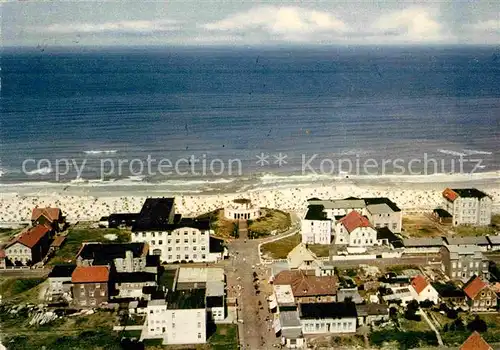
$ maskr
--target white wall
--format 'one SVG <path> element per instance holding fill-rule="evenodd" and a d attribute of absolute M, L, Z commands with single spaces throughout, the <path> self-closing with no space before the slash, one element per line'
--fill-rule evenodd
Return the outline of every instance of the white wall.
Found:
<path fill-rule="evenodd" d="M 334 319 L 301 319 L 302 330 L 304 334 L 310 334 L 333 333 L 356 333 L 356 317 L 348 317 L 350 318 Z"/>
<path fill-rule="evenodd" d="M 309 244 L 331 244 L 332 226 L 332 222 L 329 220 L 307 220 L 303 219 L 301 222 L 301 227 L 302 243 Z"/>

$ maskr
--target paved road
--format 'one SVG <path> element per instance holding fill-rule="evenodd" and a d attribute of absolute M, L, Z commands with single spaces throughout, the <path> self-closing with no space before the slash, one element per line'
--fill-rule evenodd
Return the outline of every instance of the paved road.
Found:
<path fill-rule="evenodd" d="M 249 240 L 243 232 L 240 233 L 240 238 L 227 243 L 230 258 L 223 262 L 226 273 L 228 289 L 228 297 L 236 297 L 239 305 L 239 319 L 244 322 L 239 324 L 240 343 L 242 349 L 254 350 L 275 349 L 279 342 L 275 335 L 272 323 L 272 315 L 268 309 L 267 298 L 272 292 L 272 288 L 267 282 L 270 276 L 269 266 L 261 265 L 258 250 L 259 244 L 270 241 L 276 238 L 285 236 L 296 231 L 298 216 L 291 214 L 293 229 L 277 236 L 253 240 Z"/>

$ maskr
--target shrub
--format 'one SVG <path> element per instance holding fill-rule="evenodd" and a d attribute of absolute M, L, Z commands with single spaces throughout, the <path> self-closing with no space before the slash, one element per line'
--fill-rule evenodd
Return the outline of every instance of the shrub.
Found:
<path fill-rule="evenodd" d="M 477 315 L 476 316 L 472 321 L 468 323 L 467 328 L 469 330 L 472 332 L 475 331 L 482 333 L 486 332 L 488 327 L 487 326 L 486 322 L 483 320 Z"/>

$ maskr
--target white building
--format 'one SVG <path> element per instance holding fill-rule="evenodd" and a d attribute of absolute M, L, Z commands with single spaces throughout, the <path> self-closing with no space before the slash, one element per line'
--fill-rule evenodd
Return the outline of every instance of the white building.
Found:
<path fill-rule="evenodd" d="M 300 304 L 300 320 L 302 327 L 302 331 L 304 335 L 313 334 L 332 333 L 336 334 L 343 333 L 355 333 L 357 325 L 357 317 L 356 308 L 354 303 L 315 303 L 313 304 Z"/>
<path fill-rule="evenodd" d="M 414 298 L 419 302 L 422 302 L 428 300 L 434 303 L 434 304 L 438 304 L 439 300 L 439 294 L 433 286 L 429 283 L 425 277 L 421 275 L 417 275 L 411 280 L 410 289 L 414 294 Z"/>
<path fill-rule="evenodd" d="M 162 261 L 167 263 L 182 262 L 215 262 L 223 258 L 227 253 L 222 245 L 222 241 L 209 236 L 215 232 L 210 227 L 210 222 L 207 220 L 201 220 L 190 218 L 183 218 L 178 214 L 174 214 L 174 198 L 148 198 L 144 204 L 137 220 L 132 229 L 132 242 L 146 242 L 149 246 L 149 253 L 152 255 L 159 255 Z"/>
<path fill-rule="evenodd" d="M 330 244 L 336 231 L 335 224 L 341 218 L 353 212 L 356 212 L 363 216 L 367 217 L 373 228 L 388 227 L 392 232 L 401 233 L 402 219 L 402 213 L 395 203 L 387 198 L 353 198 L 329 200 L 322 200 L 314 198 L 308 201 L 308 210 L 301 223 L 302 242 L 312 244 Z"/>
<path fill-rule="evenodd" d="M 335 244 L 340 245 L 347 245 L 351 247 L 365 247 L 377 245 L 377 232 L 373 227 L 369 220 L 356 211 L 351 211 L 351 212 L 339 220 L 336 225 L 336 229 Z"/>
<path fill-rule="evenodd" d="M 259 206 L 253 205 L 249 199 L 234 199 L 231 204 L 224 208 L 224 215 L 226 219 L 233 220 L 255 220 L 261 216 L 261 210 Z"/>
<path fill-rule="evenodd" d="M 48 279 L 49 285 L 46 294 L 47 301 L 51 302 L 71 295 L 71 277 L 76 265 L 56 265 L 48 275 Z"/>
<path fill-rule="evenodd" d="M 413 289 L 410 288 L 410 286 L 403 286 L 399 287 L 390 287 L 392 294 L 383 295 L 382 300 L 385 302 L 389 304 L 398 300 L 401 300 L 401 304 L 402 306 L 406 306 L 411 301 L 416 299 L 416 296 Z"/>
<path fill-rule="evenodd" d="M 443 208 L 452 215 L 452 222 L 454 226 L 461 225 L 472 225 L 483 226 L 491 224 L 492 202 L 492 198 L 485 193 L 475 188 L 455 189 L 446 188 L 443 192 Z"/>
<path fill-rule="evenodd" d="M 225 289 L 225 279 L 224 270 L 221 268 L 194 268 L 182 267 L 178 269 L 176 289 L 181 290 L 199 288 L 206 288 L 206 306 L 208 314 L 208 317 L 216 322 L 222 321 L 226 318 L 225 307 L 226 302 Z"/>
<path fill-rule="evenodd" d="M 154 339 L 163 339 L 163 345 L 174 344 L 199 344 L 206 343 L 206 324 L 205 289 L 197 289 L 195 290 L 186 290 L 169 292 L 166 299 L 153 300 L 148 303 L 147 310 L 146 321 L 141 338 Z"/>

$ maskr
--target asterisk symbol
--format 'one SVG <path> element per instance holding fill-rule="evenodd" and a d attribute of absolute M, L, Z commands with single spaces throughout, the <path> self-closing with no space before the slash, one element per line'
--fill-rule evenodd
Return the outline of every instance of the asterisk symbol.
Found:
<path fill-rule="evenodd" d="M 269 164 L 269 159 L 268 161 L 269 155 L 265 154 L 266 153 L 261 153 L 261 154 L 256 156 L 258 160 L 257 160 L 256 164 L 260 166 L 264 166 Z"/>
<path fill-rule="evenodd" d="M 280 153 L 272 156 L 275 158 L 274 164 L 278 164 L 280 167 L 287 163 L 286 159 L 288 155 Z"/>

